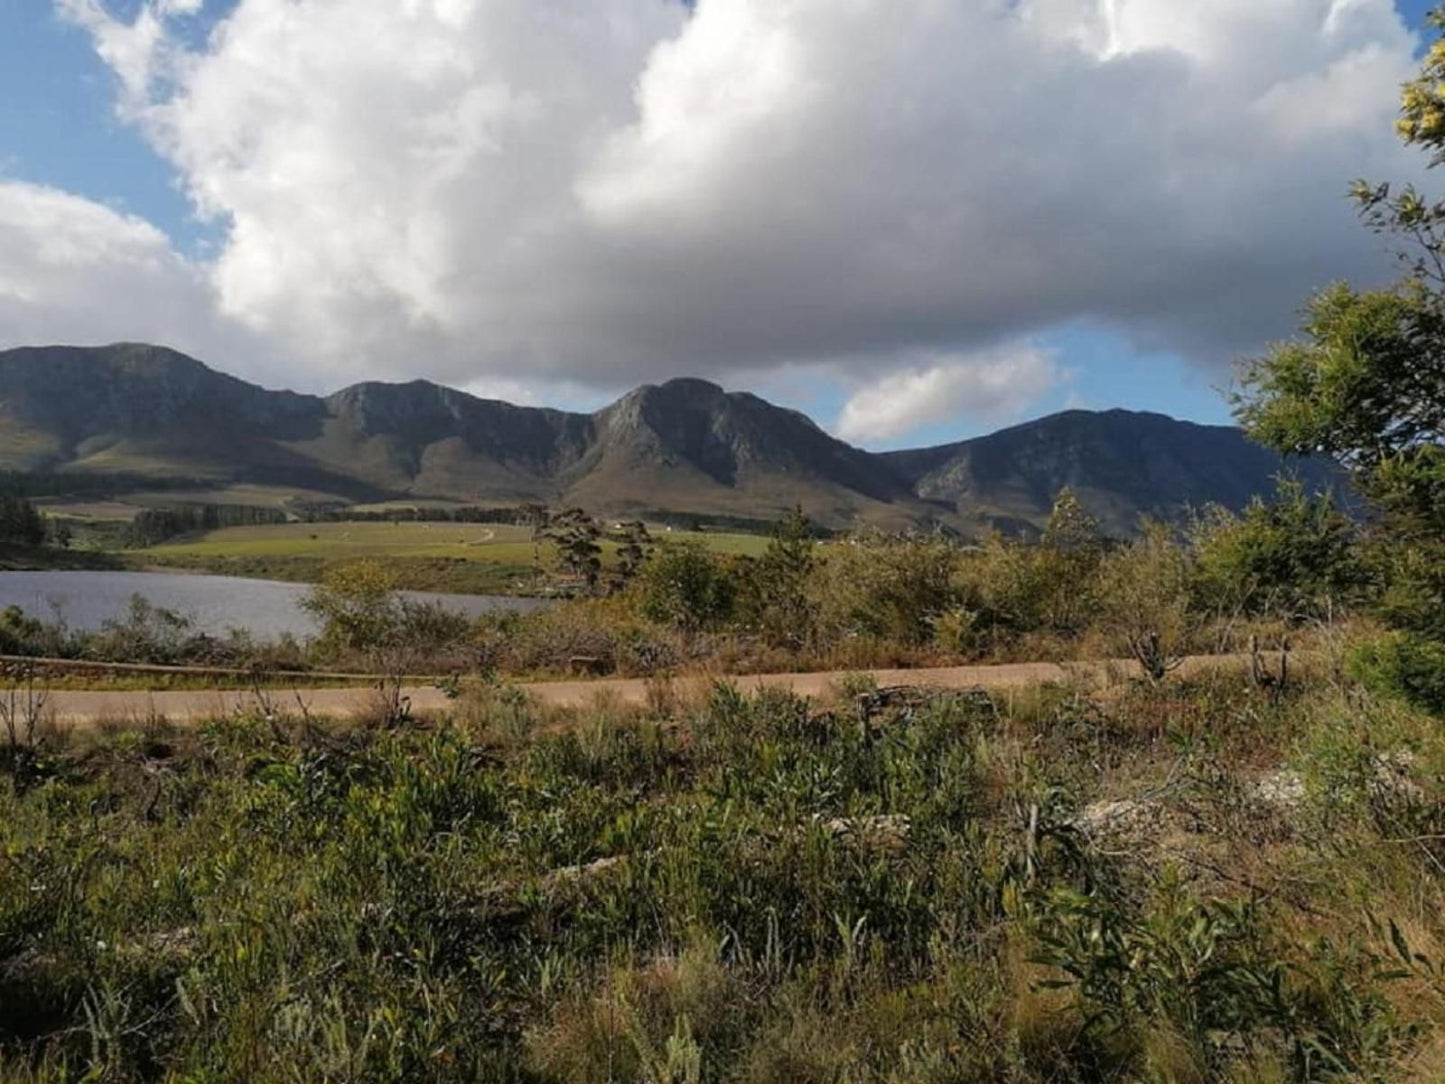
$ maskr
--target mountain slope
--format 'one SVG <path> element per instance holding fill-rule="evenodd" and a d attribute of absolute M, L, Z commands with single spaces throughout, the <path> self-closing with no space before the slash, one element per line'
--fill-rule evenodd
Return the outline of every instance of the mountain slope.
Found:
<path fill-rule="evenodd" d="M 1116 410 L 1097 412 L 1072 410 L 1013 427 L 980 438 L 934 448 L 888 453 L 881 456 L 922 497 L 955 505 L 959 515 L 982 525 L 1016 526 L 1019 521 L 1037 526 L 1046 520 L 1056 493 L 1069 486 L 1089 511 L 1114 533 L 1130 533 L 1142 515 L 1168 519 L 1212 502 L 1238 511 L 1254 496 L 1272 491 L 1274 478 L 1284 470 L 1296 469 L 1308 483 L 1323 486 L 1333 480 L 1325 467 L 1318 463 L 1287 464 L 1274 453 L 1249 441 L 1238 428 L 1181 422 L 1163 415 Z"/>
<path fill-rule="evenodd" d="M 0 469 L 80 471 L 227 480 L 241 477 L 285 485 L 318 486 L 347 494 L 359 488 L 347 472 L 331 472 L 287 448 L 290 442 L 306 442 L 321 432 L 325 416 L 325 403 L 316 397 L 266 390 L 214 371 L 195 360 L 165 348 L 133 343 L 99 348 L 45 347 L 0 351 Z"/>
<path fill-rule="evenodd" d="M 1056 491 L 1067 484 L 1113 532 L 1131 531 L 1141 513 L 1165 516 L 1212 501 L 1234 507 L 1271 488 L 1282 461 L 1231 428 L 1192 425 L 1149 413 L 1070 411 L 963 443 L 877 455 L 839 441 L 797 412 L 693 378 L 640 387 L 594 415 L 516 406 L 424 382 L 356 384 L 325 398 L 259 388 L 162 347 L 120 344 L 100 348 L 46 347 L 0 351 L 0 469 L 195 478 L 207 484 L 257 483 L 355 499 L 408 496 L 490 503 L 577 503 L 604 515 L 666 511 L 772 518 L 796 504 L 830 527 L 864 523 L 895 528 L 937 521 L 973 531 L 991 525 L 1019 528 L 1044 522 Z"/>
<path fill-rule="evenodd" d="M 371 484 L 397 493 L 497 500 L 553 500 L 560 496 L 557 478 L 578 462 L 594 441 L 590 416 L 484 400 L 422 380 L 404 384 L 364 383 L 339 391 L 325 400 L 327 415 L 320 437 L 294 445 L 296 450 L 333 469 L 348 469 Z"/>
<path fill-rule="evenodd" d="M 684 508 L 703 499 L 707 510 L 768 518 L 801 503 L 812 515 L 832 523 L 858 519 L 902 525 L 927 513 L 901 479 L 875 456 L 852 447 L 825 433 L 803 414 L 775 406 L 749 393 L 729 393 L 705 380 L 679 379 L 638 389 L 596 414 L 597 445 L 568 491 L 569 498 L 589 506 L 621 505 L 636 509 Z"/>

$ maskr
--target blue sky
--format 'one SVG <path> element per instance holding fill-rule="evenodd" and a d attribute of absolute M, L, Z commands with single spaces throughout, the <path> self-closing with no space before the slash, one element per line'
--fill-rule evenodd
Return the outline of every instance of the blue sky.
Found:
<path fill-rule="evenodd" d="M 0 166 L 9 177 L 62 188 L 140 214 L 179 238 L 195 239 L 197 227 L 171 170 L 134 129 L 121 124 L 115 115 L 114 76 L 92 49 L 90 38 L 82 29 L 61 19 L 47 0 L 12 0 L 0 14 Z"/>
<path fill-rule="evenodd" d="M 225 220 L 199 221 L 185 193 L 184 170 L 158 153 L 140 125 L 118 119 L 119 77 L 98 55 L 96 30 L 61 16 L 48 0 L 9 0 L 0 11 L 0 178 L 70 193 L 153 224 L 167 236 L 179 259 L 204 268 L 226 244 Z M 705 337 L 716 330 L 706 318 L 694 329 L 664 325 L 633 338 L 629 328 L 618 333 L 620 358 L 637 342 L 665 341 L 660 359 L 631 367 L 623 360 L 592 371 L 562 363 L 542 375 L 507 357 L 529 357 L 525 341 L 470 371 L 464 353 L 444 363 L 416 359 L 449 352 L 429 349 L 430 342 L 384 328 L 376 333 L 375 359 L 354 375 L 427 376 L 489 392 L 569 405 L 592 405 L 632 383 L 674 375 L 708 375 L 731 387 L 751 387 L 808 411 L 829 427 L 853 405 L 855 418 L 866 416 L 869 374 L 934 365 L 909 359 L 951 352 L 952 347 L 917 347 L 913 337 L 894 345 L 876 327 L 860 323 L 858 350 L 830 338 L 818 344 L 790 331 L 773 342 L 727 331 L 694 352 L 687 334 Z M 1229 411 L 1218 390 L 1228 379 L 1228 368 L 1200 363 L 1191 345 L 1195 331 L 1142 332 L 1112 309 L 1095 316 L 1083 303 L 1057 321 L 1022 317 L 978 333 L 978 346 L 997 339 L 1026 340 L 1049 355 L 1048 375 L 1029 401 L 973 410 L 965 398 L 954 411 L 925 404 L 894 426 L 859 424 L 844 436 L 881 448 L 954 439 L 1068 406 L 1154 410 L 1206 422 L 1227 422 Z M 288 340 L 247 337 L 283 325 L 290 313 L 277 308 L 258 315 L 237 335 L 198 336 L 197 343 L 215 343 L 207 360 L 242 375 L 319 390 L 345 382 L 351 362 L 304 368 L 291 361 L 266 362 L 247 353 L 249 342 L 263 355 L 307 357 L 295 331 Z M 170 19 L 167 32 L 178 47 L 202 49 L 211 30 L 239 0 L 211 0 L 199 15 Z M 119 27 L 134 20 L 144 0 L 110 0 L 104 9 Z M 1430 6 L 1422 0 L 1399 0 L 1398 12 L 1417 27 Z M 959 341 L 958 360 L 937 365 L 968 366 L 976 343 Z M 968 381 L 944 380 L 937 387 L 973 388 Z M 1342 193 L 1352 174 L 1342 171 L 1335 186 Z M 556 350 L 559 357 L 575 347 L 569 337 Z M 801 369 L 794 355 L 800 350 L 810 359 Z M 686 298 L 661 303 L 685 310 Z M 937 314 L 923 314 L 922 324 L 939 323 Z M 568 329 L 585 343 L 588 329 Z M 1334 277 L 1337 269 L 1320 267 L 1322 278 Z M 728 352 L 748 355 L 734 366 Z M 871 350 L 890 360 L 871 363 Z M 891 313 L 879 325 L 897 324 Z"/>

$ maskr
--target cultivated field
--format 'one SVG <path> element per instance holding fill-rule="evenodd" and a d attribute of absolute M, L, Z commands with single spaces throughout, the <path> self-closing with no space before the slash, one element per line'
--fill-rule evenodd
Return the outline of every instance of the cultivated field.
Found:
<path fill-rule="evenodd" d="M 405 523 L 383 522 L 293 523 L 225 528 L 126 553 L 128 562 L 142 567 L 162 567 L 302 582 L 316 582 L 326 568 L 358 560 L 382 560 L 395 575 L 398 585 L 409 589 L 478 593 L 527 594 L 536 590 L 539 573 L 555 571 L 556 561 L 551 543 L 534 540 L 531 526 L 435 522 Z M 687 532 L 653 528 L 655 539 L 695 540 L 710 552 L 722 555 L 758 555 L 766 548 L 767 538 L 739 533 Z M 616 545 L 604 539 L 601 546 L 604 570 L 616 566 Z"/>
<path fill-rule="evenodd" d="M 199 537 L 160 545 L 143 551 L 146 556 L 161 561 L 171 558 L 297 558 L 318 557 L 334 560 L 399 557 L 408 558 L 452 558 L 519 565 L 532 563 L 539 555 L 530 528 L 521 526 L 442 523 L 339 522 L 335 523 L 297 523 L 227 528 L 206 533 Z"/>
<path fill-rule="evenodd" d="M 223 528 L 194 538 L 171 542 L 141 551 L 148 559 L 163 562 L 201 558 L 319 558 L 334 561 L 374 558 L 444 558 L 517 566 L 549 562 L 549 544 L 535 542 L 531 526 L 433 522 L 367 522 L 299 523 Z M 713 553 L 757 555 L 765 549 L 767 538 L 737 533 L 676 532 L 654 527 L 655 538 L 697 540 Z M 604 564 L 615 555 L 615 545 L 603 541 Z"/>

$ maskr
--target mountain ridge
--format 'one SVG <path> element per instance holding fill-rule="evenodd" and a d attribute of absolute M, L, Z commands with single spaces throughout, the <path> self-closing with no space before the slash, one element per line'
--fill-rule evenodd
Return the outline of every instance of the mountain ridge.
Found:
<path fill-rule="evenodd" d="M 200 478 L 221 485 L 245 483 L 292 487 L 353 500 L 399 498 L 581 504 L 599 513 L 622 515 L 646 510 L 770 518 L 797 504 L 829 526 L 942 524 L 973 533 L 994 526 L 1024 530 L 1040 525 L 1059 489 L 1069 485 L 1110 531 L 1129 532 L 1142 514 L 1169 517 L 1206 502 L 1238 508 L 1285 466 L 1278 456 L 1248 442 L 1240 430 L 1127 410 L 1067 411 L 952 444 L 880 453 L 857 448 L 834 437 L 802 413 L 694 376 L 641 385 L 594 413 L 515 405 L 419 379 L 403 382 L 362 381 L 325 396 L 261 388 L 166 347 L 123 343 L 99 347 L 47 346 L 0 350 L 0 469 Z M 1308 482 L 1326 480 L 1323 466 L 1304 464 Z"/>

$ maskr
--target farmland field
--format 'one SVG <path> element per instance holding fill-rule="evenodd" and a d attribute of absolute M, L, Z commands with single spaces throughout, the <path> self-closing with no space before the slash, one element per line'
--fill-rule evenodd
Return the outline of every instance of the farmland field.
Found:
<path fill-rule="evenodd" d="M 554 567 L 550 544 L 534 542 L 531 527 L 506 524 L 358 522 L 276 524 L 226 528 L 132 552 L 133 564 L 296 581 L 314 581 L 328 565 L 359 559 L 383 560 L 394 570 L 401 585 L 412 589 L 488 593 L 525 593 L 533 588 L 537 572 Z M 766 546 L 766 538 L 747 534 L 673 531 L 657 527 L 654 538 L 696 540 L 717 554 L 756 555 Z M 615 546 L 603 542 L 603 563 L 610 568 L 615 558 Z"/>
<path fill-rule="evenodd" d="M 145 550 L 146 554 L 162 560 L 168 557 L 320 557 L 331 559 L 379 557 L 454 557 L 498 563 L 531 564 L 535 554 L 530 528 L 507 525 L 433 523 L 338 522 L 334 523 L 299 523 L 223 528 L 192 539 L 168 543 Z"/>

